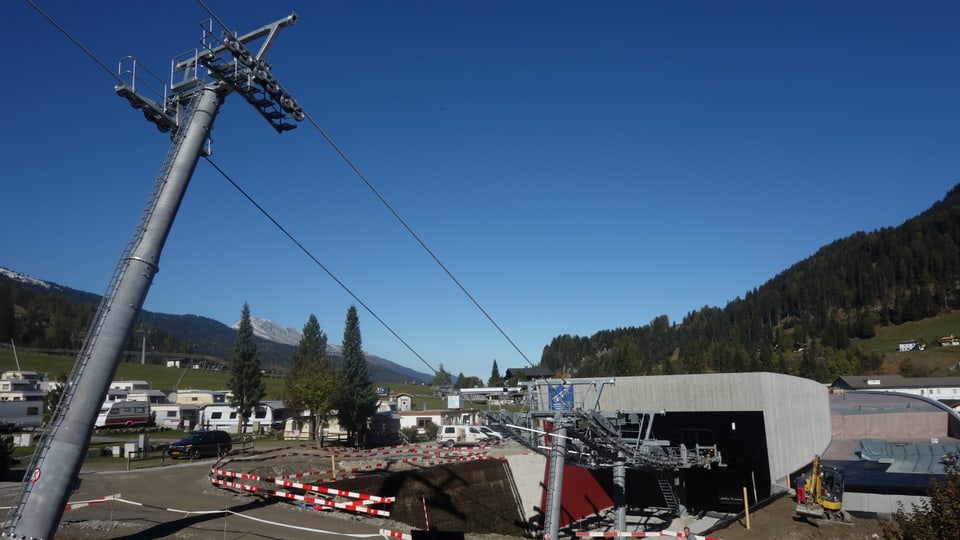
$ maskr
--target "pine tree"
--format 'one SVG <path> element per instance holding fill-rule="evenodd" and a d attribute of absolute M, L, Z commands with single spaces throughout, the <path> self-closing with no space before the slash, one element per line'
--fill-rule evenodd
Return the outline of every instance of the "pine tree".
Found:
<path fill-rule="evenodd" d="M 8 343 L 15 338 L 15 326 L 16 320 L 14 303 L 11 294 L 10 287 L 4 284 L 0 284 L 0 342 Z"/>
<path fill-rule="evenodd" d="M 351 306 L 348 311 L 343 337 L 342 350 L 343 358 L 338 372 L 339 394 L 337 416 L 341 427 L 347 430 L 348 439 L 352 441 L 363 442 L 367 431 L 367 420 L 376 412 L 379 399 L 369 377 L 365 356 L 362 350 L 362 343 L 357 312 L 355 306 Z"/>
<path fill-rule="evenodd" d="M 327 336 L 321 329 L 315 315 L 311 314 L 309 319 L 303 328 L 303 336 L 300 341 L 298 349 L 292 354 L 292 365 L 286 377 L 286 386 L 287 398 L 284 403 L 294 414 L 309 410 L 311 422 L 310 439 L 321 441 L 319 446 L 323 447 L 322 427 L 337 404 L 337 382 L 335 372 L 327 354 Z"/>
<path fill-rule="evenodd" d="M 490 377 L 488 380 L 488 387 L 495 387 L 499 386 L 503 383 L 503 379 L 499 371 L 496 359 L 494 359 Z"/>
<path fill-rule="evenodd" d="M 245 433 L 245 423 L 250 416 L 254 408 L 263 398 L 266 392 L 264 383 L 261 378 L 261 369 L 257 345 L 254 339 L 253 327 L 250 321 L 250 314 L 249 305 L 245 303 L 242 310 L 242 314 L 233 351 L 231 355 L 231 373 L 228 385 L 233 394 L 229 403 L 238 410 L 239 433 Z"/>

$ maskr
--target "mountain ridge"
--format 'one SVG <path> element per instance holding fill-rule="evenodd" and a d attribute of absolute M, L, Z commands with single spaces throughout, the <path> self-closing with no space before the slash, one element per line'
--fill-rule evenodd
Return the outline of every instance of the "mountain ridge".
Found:
<path fill-rule="evenodd" d="M 193 314 L 176 315 L 141 310 L 134 334 L 128 340 L 127 350 L 139 350 L 140 331 L 147 331 L 152 341 L 180 343 L 180 350 L 228 358 L 235 339 L 236 329 L 211 318 Z M 292 328 L 286 328 L 268 319 L 251 317 L 264 369 L 282 368 L 288 363 L 300 340 L 301 332 Z M 101 300 L 100 296 L 28 275 L 0 265 L 0 286 L 4 281 L 26 287 L 45 295 L 60 295 L 80 305 L 77 326 L 86 329 L 92 319 Z M 365 351 L 371 378 L 379 382 L 412 382 L 420 383 L 432 381 L 434 375 L 422 373 Z M 72 339 L 70 343 L 44 343 L 55 349 L 78 349 L 82 343 Z M 328 344 L 328 353 L 334 361 L 339 361 L 341 354 L 340 346 Z M 49 325 L 49 321 L 34 321 L 35 325 L 45 328 Z M 41 300 L 41 304 L 57 304 L 57 300 Z M 31 296 L 21 290 L 14 298 Z"/>

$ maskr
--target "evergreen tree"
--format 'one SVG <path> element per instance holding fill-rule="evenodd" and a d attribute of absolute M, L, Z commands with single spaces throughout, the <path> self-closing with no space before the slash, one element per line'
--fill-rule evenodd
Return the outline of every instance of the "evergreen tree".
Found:
<path fill-rule="evenodd" d="M 366 360 L 363 351 L 356 306 L 351 306 L 348 311 L 343 337 L 342 350 L 343 356 L 338 375 L 339 393 L 337 416 L 341 427 L 347 430 L 348 439 L 352 441 L 363 442 L 367 431 L 367 420 L 376 412 L 379 399 L 369 377 Z"/>
<path fill-rule="evenodd" d="M 315 315 L 311 314 L 308 321 L 303 328 L 303 334 L 297 350 L 293 353 L 291 366 L 286 377 L 286 405 L 294 414 L 309 410 L 311 423 L 310 434 L 311 439 L 320 441 L 320 446 L 323 447 L 322 428 L 337 404 L 338 390 L 336 375 L 327 353 L 327 336 L 321 329 Z"/>
<path fill-rule="evenodd" d="M 16 322 L 14 305 L 9 286 L 5 284 L 0 284 L 0 342 L 8 343 L 15 338 L 15 322 Z"/>
<path fill-rule="evenodd" d="M 239 433 L 245 433 L 245 423 L 250 416 L 254 408 L 263 398 L 266 392 L 264 383 L 261 378 L 261 369 L 257 345 L 254 339 L 254 333 L 250 318 L 250 312 L 248 304 L 244 302 L 241 318 L 233 351 L 231 355 L 231 372 L 228 387 L 233 393 L 230 404 L 238 410 Z"/>
<path fill-rule="evenodd" d="M 499 371 L 496 359 L 494 359 L 491 374 L 488 380 L 488 387 L 494 387 L 499 386 L 503 384 L 503 379 Z"/>

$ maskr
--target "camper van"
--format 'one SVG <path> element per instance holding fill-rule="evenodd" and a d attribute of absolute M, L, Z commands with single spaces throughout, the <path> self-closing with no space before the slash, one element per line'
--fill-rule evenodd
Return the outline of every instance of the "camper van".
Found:
<path fill-rule="evenodd" d="M 481 431 L 479 426 L 469 425 L 442 425 L 437 432 L 437 442 L 446 446 L 463 445 L 476 445 L 485 444 L 489 442 L 490 437 Z"/>
<path fill-rule="evenodd" d="M 281 401 L 262 401 L 255 406 L 250 417 L 245 424 L 245 432 L 267 432 L 273 430 L 283 431 L 286 420 L 290 415 L 288 410 Z M 218 405 L 206 405 L 201 411 L 199 429 L 218 430 L 234 433 L 238 432 L 238 416 L 237 408 L 229 405 Z"/>
<path fill-rule="evenodd" d="M 94 426 L 95 428 L 124 427 L 131 427 L 151 424 L 152 420 L 150 408 L 150 404 L 145 401 L 108 401 L 103 404 Z"/>
<path fill-rule="evenodd" d="M 43 401 L 2 401 L 0 404 L 0 431 L 5 432 L 9 432 L 28 429 L 34 429 L 40 426 L 42 422 L 42 417 Z"/>

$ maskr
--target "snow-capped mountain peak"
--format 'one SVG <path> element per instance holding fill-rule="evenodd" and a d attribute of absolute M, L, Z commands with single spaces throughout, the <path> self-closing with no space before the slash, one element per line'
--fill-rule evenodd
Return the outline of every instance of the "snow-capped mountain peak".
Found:
<path fill-rule="evenodd" d="M 297 346 L 302 338 L 302 333 L 296 329 L 290 328 L 285 328 L 272 321 L 255 317 L 250 317 L 251 326 L 253 327 L 254 335 L 261 338 L 283 344 Z M 239 327 L 239 321 L 231 327 L 237 330 Z"/>
<path fill-rule="evenodd" d="M 0 266 L 0 274 L 1 274 L 13 280 L 32 285 L 42 287 L 46 289 L 51 289 L 53 286 L 49 283 L 20 273 Z"/>

